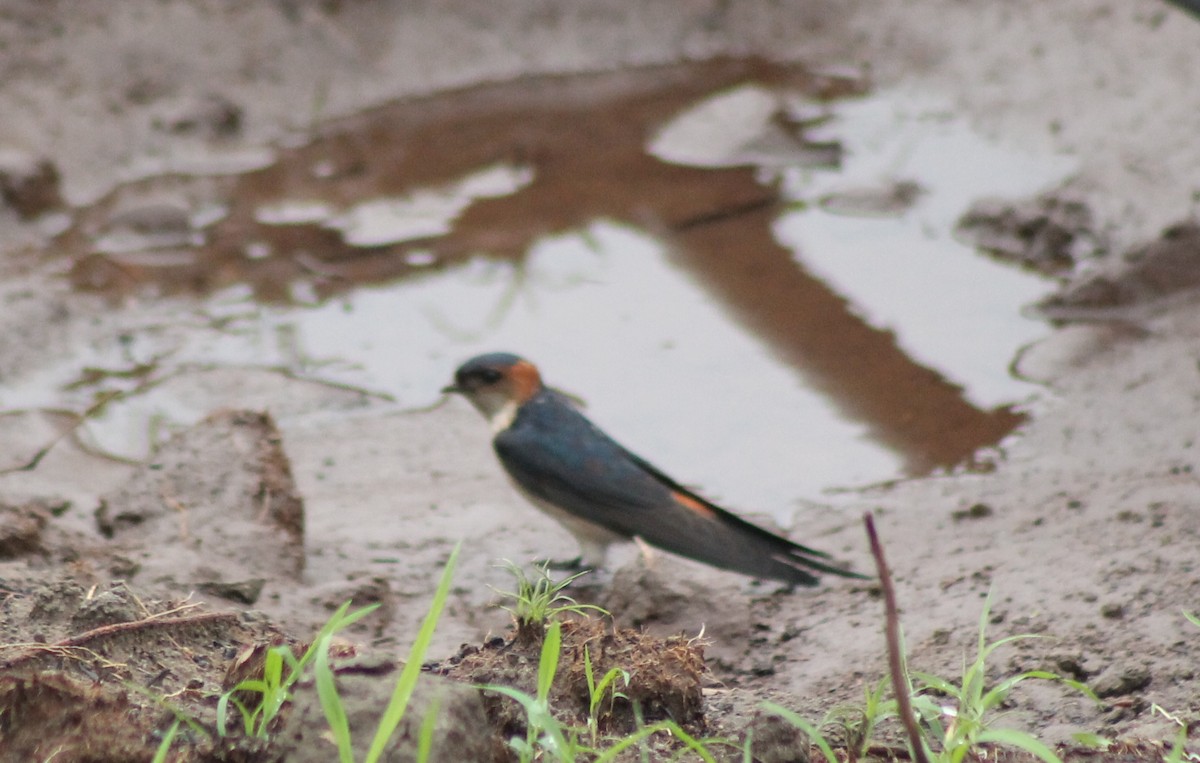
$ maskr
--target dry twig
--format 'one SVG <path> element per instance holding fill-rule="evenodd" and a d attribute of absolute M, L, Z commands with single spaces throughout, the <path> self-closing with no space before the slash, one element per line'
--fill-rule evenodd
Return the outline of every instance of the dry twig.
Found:
<path fill-rule="evenodd" d="M 897 703 L 897 711 L 908 736 L 915 763 L 928 763 L 908 689 L 904 664 L 904 657 L 900 641 L 900 628 L 894 587 L 874 524 L 872 513 L 867 511 L 863 517 L 876 567 L 885 606 L 886 628 L 886 639 L 892 684 Z"/>

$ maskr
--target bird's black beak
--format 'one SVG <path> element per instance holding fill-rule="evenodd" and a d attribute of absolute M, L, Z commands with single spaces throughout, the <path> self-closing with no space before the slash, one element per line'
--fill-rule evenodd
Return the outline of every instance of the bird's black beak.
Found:
<path fill-rule="evenodd" d="M 461 394 L 465 392 L 464 388 L 454 385 L 449 385 L 442 388 L 441 391 L 442 394 Z"/>

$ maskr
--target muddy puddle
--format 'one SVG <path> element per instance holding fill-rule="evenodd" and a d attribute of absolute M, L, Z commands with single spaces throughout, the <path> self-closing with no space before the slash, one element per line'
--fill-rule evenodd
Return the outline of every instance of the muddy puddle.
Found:
<path fill-rule="evenodd" d="M 514 13 L 494 5 L 133 3 L 122 13 L 64 14 L 44 4 L 2 17 L 4 129 L 0 130 L 0 234 L 4 241 L 0 397 L 0 758 L 147 760 L 182 713 L 200 726 L 181 729 L 168 760 L 327 760 L 334 756 L 313 679 L 304 677 L 269 743 L 217 732 L 218 695 L 262 666 L 268 644 L 302 647 L 343 603 L 381 606 L 348 629 L 332 661 L 359 746 L 367 742 L 404 660 L 427 665 L 396 741 L 396 758 L 433 718 L 437 760 L 506 760 L 527 730 L 517 706 L 463 685 L 495 681 L 536 692 L 540 654 L 514 637 L 502 593 L 516 584 L 502 562 L 570 557 L 576 545 L 508 488 L 477 413 L 437 393 L 463 358 L 499 348 L 525 354 L 625 444 L 734 511 L 867 574 L 873 569 L 859 517 L 873 511 L 892 566 L 912 668 L 953 679 L 977 647 L 985 600 L 987 640 L 1010 639 L 989 658 L 988 682 L 1044 670 L 1093 686 L 1101 704 L 1054 684 L 1026 680 L 1006 699 L 996 728 L 1025 728 L 1060 752 L 1091 733 L 1113 759 L 1130 737 L 1164 754 L 1195 714 L 1196 502 L 1197 246 L 1187 53 L 1196 50 L 1195 22 L 1116 3 L 1102 15 L 1083 0 L 988 10 L 940 0 L 887 7 L 869 3 L 748 4 L 675 14 L 616 3 Z M 627 703 L 611 703 L 591 727 L 602 736 L 671 717 L 690 734 L 733 740 L 719 760 L 746 758 L 737 745 L 753 735 L 755 760 L 792 760 L 807 742 L 761 706 L 772 699 L 814 721 L 863 697 L 887 673 L 876 584 L 830 576 L 796 591 L 626 544 L 570 594 L 612 615 L 565 626 L 552 708 L 566 724 L 587 728 L 586 668 L 628 670 Z M 436 631 L 423 658 L 412 649 L 444 568 L 458 560 Z M 721 50 L 840 64 L 826 69 L 711 56 Z M 644 758 L 681 760 L 678 740 L 663 735 Z"/>
<path fill-rule="evenodd" d="M 951 233 L 970 200 L 982 195 L 1028 195 L 1063 178 L 1070 165 L 986 142 L 938 104 L 899 92 L 872 93 L 862 77 L 745 60 L 720 61 L 592 75 L 518 80 L 404 101 L 319 127 L 316 137 L 277 147 L 269 164 L 240 174 L 154 176 L 119 187 L 91 207 L 74 211 L 45 255 L 62 263 L 74 285 L 120 303 L 185 298 L 177 325 L 129 333 L 118 347 L 85 350 L 2 399 L 6 407 L 84 407 L 118 390 L 123 394 L 89 421 L 85 436 L 96 449 L 139 460 L 166 434 L 198 421 L 218 402 L 206 395 L 181 395 L 162 380 L 227 366 L 263 367 L 346 385 L 416 408 L 431 405 L 457 362 L 478 352 L 507 348 L 536 360 L 550 382 L 583 398 L 593 418 L 668 470 L 699 483 L 714 496 L 788 516 L 792 499 L 826 497 L 830 490 L 956 467 L 986 467 L 1039 390 L 1007 372 L 1014 353 L 1046 330 L 1019 312 L 1055 286 L 1049 280 L 978 256 Z"/>

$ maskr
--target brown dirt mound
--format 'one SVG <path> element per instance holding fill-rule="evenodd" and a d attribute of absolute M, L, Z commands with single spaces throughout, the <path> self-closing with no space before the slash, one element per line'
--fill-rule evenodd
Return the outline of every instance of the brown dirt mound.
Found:
<path fill-rule="evenodd" d="M 692 732 L 706 729 L 701 683 L 705 670 L 702 644 L 679 636 L 660 638 L 633 630 L 617 628 L 599 619 L 568 620 L 562 624 L 562 645 L 550 701 L 562 721 L 574 725 L 586 724 L 590 701 L 584 652 L 590 657 L 593 678 L 597 682 L 614 667 L 628 673 L 628 684 L 619 678 L 613 685 L 621 695 L 603 701 L 598 720 L 603 733 L 627 734 L 637 727 L 634 708 L 639 706 L 644 723 L 670 718 Z M 542 644 L 536 641 L 523 642 L 515 638 L 495 638 L 480 647 L 464 646 L 456 656 L 430 667 L 433 672 L 470 684 L 511 686 L 532 696 L 536 694 L 537 676 Z M 493 692 L 483 692 L 490 721 L 504 739 L 526 734 L 525 714 L 515 701 Z"/>

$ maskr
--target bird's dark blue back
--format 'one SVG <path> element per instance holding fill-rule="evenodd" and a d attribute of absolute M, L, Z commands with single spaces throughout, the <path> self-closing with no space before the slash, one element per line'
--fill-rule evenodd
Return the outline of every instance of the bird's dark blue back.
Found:
<path fill-rule="evenodd" d="M 536 497 L 575 512 L 604 513 L 609 526 L 632 535 L 637 530 L 622 518 L 633 512 L 650 509 L 670 501 L 670 489 L 640 465 L 638 460 L 586 418 L 561 394 L 545 389 L 521 407 L 512 424 L 494 437 L 493 445 L 504 467 L 522 487 Z"/>

